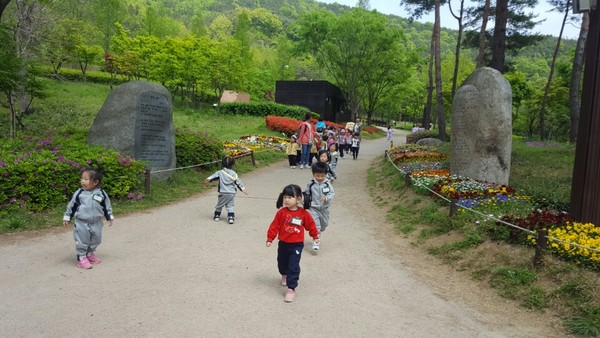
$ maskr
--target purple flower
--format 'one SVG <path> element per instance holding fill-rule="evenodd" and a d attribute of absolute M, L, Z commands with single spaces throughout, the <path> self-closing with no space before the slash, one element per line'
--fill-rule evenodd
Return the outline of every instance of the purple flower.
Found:
<path fill-rule="evenodd" d="M 137 196 L 137 200 L 141 200 L 143 198 L 143 194 L 139 193 Z"/>
<path fill-rule="evenodd" d="M 10 198 L 9 202 L 12 203 L 16 202 L 16 198 L 14 197 L 12 198 Z"/>
<path fill-rule="evenodd" d="M 135 194 L 134 192 L 130 192 L 127 196 L 128 199 L 132 199 L 135 198 Z"/>
<path fill-rule="evenodd" d="M 0 161 L 0 167 L 7 167 L 7 163 L 6 163 L 2 161 Z"/>

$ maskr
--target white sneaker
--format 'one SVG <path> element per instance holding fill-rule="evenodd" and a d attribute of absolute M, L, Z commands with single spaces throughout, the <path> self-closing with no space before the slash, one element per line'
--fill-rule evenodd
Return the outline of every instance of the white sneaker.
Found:
<path fill-rule="evenodd" d="M 291 169 L 295 169 L 297 167 L 295 166 L 291 166 Z"/>
<path fill-rule="evenodd" d="M 304 166 L 302 163 L 300 166 L 300 169 L 303 169 L 304 167 Z"/>
<path fill-rule="evenodd" d="M 312 249 L 315 250 L 319 250 L 320 248 L 320 243 L 315 243 L 317 242 L 313 241 Z"/>

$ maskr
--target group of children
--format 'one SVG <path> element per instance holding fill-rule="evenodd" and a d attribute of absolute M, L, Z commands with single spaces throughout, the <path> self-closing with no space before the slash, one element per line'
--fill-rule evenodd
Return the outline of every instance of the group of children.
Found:
<path fill-rule="evenodd" d="M 310 167 L 315 159 L 320 162 L 322 153 L 329 153 L 331 157 L 331 164 L 334 169 L 337 164 L 337 160 L 352 152 L 353 159 L 356 160 L 358 156 L 361 138 L 357 133 L 353 134 L 343 128 L 338 131 L 334 127 L 330 127 L 327 131 L 322 134 L 318 132 L 314 134 L 310 149 L 310 153 L 307 167 Z M 288 158 L 288 162 L 291 169 L 295 169 L 298 165 L 302 170 L 305 166 L 300 162 L 302 149 L 299 143 L 297 135 L 292 135 L 286 147 L 286 154 Z"/>
<path fill-rule="evenodd" d="M 279 238 L 277 259 L 279 272 L 281 276 L 281 284 L 287 287 L 284 302 L 294 302 L 300 271 L 300 259 L 304 244 L 304 232 L 308 231 L 313 240 L 312 250 L 320 250 L 320 239 L 329 222 L 329 205 L 334 196 L 334 189 L 332 183 L 337 177 L 335 170 L 339 157 L 343 156 L 343 148 L 338 152 L 340 137 L 331 136 L 336 142 L 328 142 L 329 138 L 325 133 L 319 138 L 323 145 L 317 153 L 318 162 L 311 164 L 312 178 L 304 191 L 297 185 L 287 185 L 277 199 L 276 206 L 278 210 L 267 231 L 266 246 L 270 247 L 275 238 Z M 95 253 L 102 238 L 103 217 L 112 225 L 114 217 L 109 197 L 101 187 L 103 174 L 101 169 L 89 167 L 81 170 L 80 187 L 73 195 L 62 218 L 65 226 L 74 218 L 74 237 L 76 244 L 77 266 L 83 269 L 91 269 L 93 264 L 98 264 L 102 261 Z M 205 184 L 218 180 L 218 199 L 213 216 L 214 221 L 220 221 L 222 209 L 226 207 L 228 224 L 233 224 L 235 220 L 235 196 L 238 190 L 248 194 L 238 175 L 233 169 L 235 162 L 233 158 L 225 157 L 222 161 L 222 169 L 205 178 Z M 355 160 L 360 142 L 358 135 L 353 135 L 349 143 Z M 295 168 L 297 154 L 288 153 L 290 167 Z M 298 149 L 293 135 L 287 148 L 291 152 Z M 348 133 L 343 128 L 338 135 L 345 138 Z"/>

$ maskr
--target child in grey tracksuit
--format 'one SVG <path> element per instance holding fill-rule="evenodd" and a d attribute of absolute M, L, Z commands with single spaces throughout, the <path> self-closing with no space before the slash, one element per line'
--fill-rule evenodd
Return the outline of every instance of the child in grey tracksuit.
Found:
<path fill-rule="evenodd" d="M 213 181 L 219 180 L 218 193 L 218 200 L 215 209 L 213 221 L 219 221 L 221 213 L 223 207 L 225 207 L 228 213 L 228 223 L 233 224 L 235 219 L 234 200 L 237 190 L 238 189 L 246 194 L 245 188 L 242 182 L 239 178 L 236 172 L 232 170 L 232 169 L 235 164 L 235 160 L 230 157 L 224 157 L 222 160 L 223 169 L 216 172 L 204 180 L 206 185 Z"/>
<path fill-rule="evenodd" d="M 320 233 L 324 232 L 329 222 L 329 207 L 331 199 L 334 197 L 334 189 L 327 177 L 328 171 L 328 164 L 322 162 L 318 162 L 312 166 L 313 179 L 308 184 L 306 190 L 309 194 L 311 202 L 310 207 L 308 210 L 312 217 Z M 320 241 L 318 242 L 313 241 L 312 250 L 319 250 L 320 246 Z M 320 234 L 318 238 L 322 238 Z"/>
<path fill-rule="evenodd" d="M 74 237 L 76 244 L 77 262 L 77 266 L 83 269 L 88 269 L 92 268 L 92 264 L 99 264 L 102 260 L 95 255 L 96 248 L 101 244 L 103 223 L 102 218 L 105 218 L 111 227 L 114 218 L 111 203 L 109 197 L 100 187 L 102 176 L 100 169 L 96 168 L 86 168 L 82 171 L 80 182 L 81 188 L 76 191 L 69 202 L 63 218 L 63 223 L 66 227 L 72 218 L 74 218 Z"/>

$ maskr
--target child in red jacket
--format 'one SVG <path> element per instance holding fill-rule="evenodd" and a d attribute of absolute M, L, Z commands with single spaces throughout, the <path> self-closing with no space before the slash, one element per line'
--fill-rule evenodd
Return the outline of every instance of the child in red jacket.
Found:
<path fill-rule="evenodd" d="M 281 275 L 281 284 L 288 287 L 283 301 L 290 303 L 294 301 L 295 297 L 295 288 L 297 287 L 300 273 L 300 260 L 304 245 L 304 230 L 308 231 L 310 236 L 318 243 L 319 241 L 319 232 L 311 215 L 306 211 L 310 206 L 310 199 L 304 199 L 303 208 L 299 206 L 303 200 L 301 188 L 297 185 L 292 184 L 285 187 L 279 197 L 276 204 L 278 210 L 267 232 L 267 237 L 266 246 L 270 247 L 275 237 L 279 238 L 277 259 L 278 265 L 278 269 Z"/>

